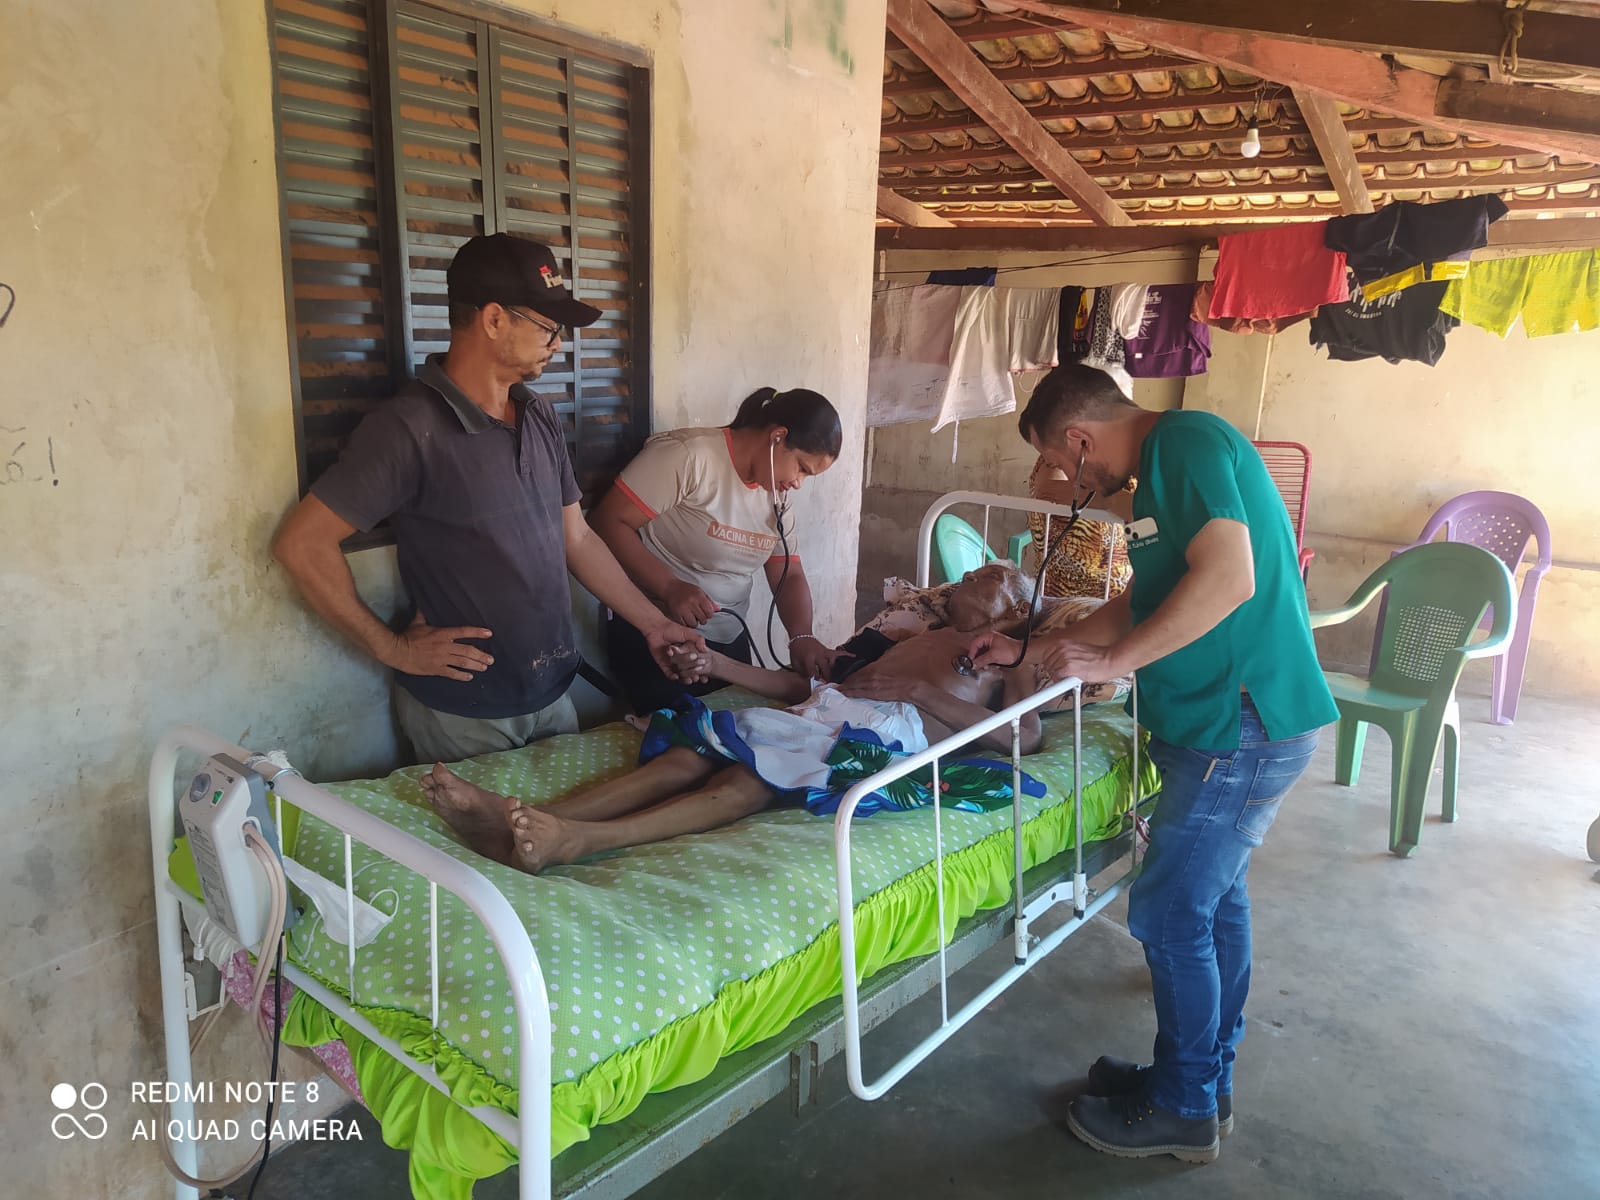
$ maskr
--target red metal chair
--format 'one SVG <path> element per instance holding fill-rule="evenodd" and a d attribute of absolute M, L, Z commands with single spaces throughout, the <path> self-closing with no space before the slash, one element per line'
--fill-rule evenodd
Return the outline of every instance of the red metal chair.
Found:
<path fill-rule="evenodd" d="M 1274 483 L 1283 499 L 1295 533 L 1301 573 L 1304 579 L 1315 550 L 1304 546 L 1304 536 L 1311 464 L 1311 455 L 1308 447 L 1300 443 L 1281 441 L 1254 441 L 1254 445 L 1260 454 Z"/>

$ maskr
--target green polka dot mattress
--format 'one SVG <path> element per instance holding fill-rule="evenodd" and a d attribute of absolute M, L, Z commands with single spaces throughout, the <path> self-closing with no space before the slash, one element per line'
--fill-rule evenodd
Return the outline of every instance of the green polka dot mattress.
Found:
<path fill-rule="evenodd" d="M 808 1008 L 840 993 L 832 821 L 795 809 L 770 811 L 709 833 L 624 850 L 534 876 L 479 858 L 455 840 L 422 796 L 415 766 L 379 779 L 324 785 L 330 791 L 478 869 L 501 891 L 526 925 L 547 985 L 553 1030 L 552 1155 L 586 1138 L 595 1127 L 627 1117 L 648 1094 L 704 1078 L 725 1057 L 776 1034 Z M 355 841 L 353 863 L 356 893 L 395 916 L 356 957 L 356 1007 L 372 1024 L 438 1071 L 458 1103 L 518 1110 L 512 1000 L 497 953 L 481 923 L 461 901 L 439 889 L 440 1015 L 437 1032 L 430 1023 L 428 882 Z M 289 1007 L 284 1039 L 296 1045 L 346 1041 L 365 1102 L 383 1124 L 386 1142 L 412 1150 L 412 1190 L 426 1200 L 465 1200 L 473 1182 L 515 1162 L 515 1149 L 301 991 Z M 865 974 L 938 948 L 931 809 L 857 819 L 853 836 L 858 955 Z M 641 734 L 619 723 L 462 763 L 458 773 L 485 788 L 540 804 L 634 767 Z M 947 937 L 959 919 L 1010 900 L 1012 866 L 1011 813 L 944 812 Z M 1130 798 L 1129 719 L 1108 705 L 1084 710 L 1084 829 L 1090 841 L 1116 834 Z M 1049 792 L 1024 801 L 1025 862 L 1040 863 L 1071 846 L 1072 726 L 1069 714 L 1046 719 L 1046 746 L 1024 766 Z M 309 905 L 289 942 L 293 962 L 348 999 L 347 949 L 327 935 Z M 290 849 L 297 861 L 330 879 L 344 880 L 344 837 L 319 819 L 301 816 Z M 740 707 L 756 699 L 730 688 L 708 699 L 713 707 Z"/>

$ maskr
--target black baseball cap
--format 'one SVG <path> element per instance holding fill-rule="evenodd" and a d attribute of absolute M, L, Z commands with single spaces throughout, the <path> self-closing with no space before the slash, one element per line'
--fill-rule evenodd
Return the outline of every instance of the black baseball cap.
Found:
<path fill-rule="evenodd" d="M 525 306 L 567 327 L 586 327 L 601 318 L 602 311 L 573 297 L 550 249 L 541 243 L 503 233 L 471 238 L 459 248 L 447 271 L 447 288 L 449 301 L 478 305 L 494 303 Z"/>

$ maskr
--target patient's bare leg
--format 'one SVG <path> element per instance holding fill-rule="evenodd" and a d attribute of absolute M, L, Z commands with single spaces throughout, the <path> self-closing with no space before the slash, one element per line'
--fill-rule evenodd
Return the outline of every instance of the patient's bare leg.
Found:
<path fill-rule="evenodd" d="M 685 747 L 674 746 L 627 774 L 541 807 L 545 811 L 570 820 L 597 821 L 612 819 L 664 801 L 704 782 L 718 769 L 720 764 Z"/>
<path fill-rule="evenodd" d="M 514 811 L 518 803 L 515 799 L 497 794 L 461 778 L 442 763 L 435 763 L 432 769 L 418 779 L 422 790 L 434 810 L 465 843 L 476 852 L 501 862 L 507 862 L 510 848 L 508 833 L 508 809 Z"/>
<path fill-rule="evenodd" d="M 603 851 L 667 840 L 673 837 L 718 828 L 765 809 L 774 797 L 771 789 L 744 766 L 730 766 L 716 773 L 702 788 L 612 820 L 588 821 L 564 819 L 546 808 L 523 805 L 515 809 L 511 817 L 512 863 L 533 874 L 549 866 L 573 863 Z"/>

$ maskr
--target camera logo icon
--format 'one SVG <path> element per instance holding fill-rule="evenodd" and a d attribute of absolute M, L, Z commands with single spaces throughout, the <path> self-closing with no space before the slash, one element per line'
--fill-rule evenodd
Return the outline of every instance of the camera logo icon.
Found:
<path fill-rule="evenodd" d="M 79 1088 L 64 1082 L 54 1086 L 50 1093 L 51 1104 L 57 1111 L 51 1121 L 51 1131 L 58 1140 L 71 1140 L 80 1135 L 91 1141 L 103 1138 L 107 1134 L 108 1123 L 100 1111 L 106 1105 L 108 1096 L 105 1087 L 97 1082 L 90 1082 Z"/>

